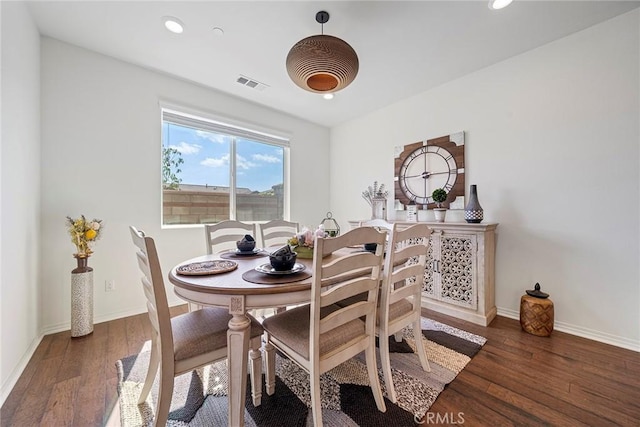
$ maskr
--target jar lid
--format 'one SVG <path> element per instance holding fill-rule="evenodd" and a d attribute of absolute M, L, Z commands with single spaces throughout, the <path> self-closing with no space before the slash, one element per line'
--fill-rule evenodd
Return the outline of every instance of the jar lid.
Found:
<path fill-rule="evenodd" d="M 538 298 L 548 298 L 550 294 L 545 293 L 540 290 L 541 288 L 539 283 L 536 283 L 533 290 L 526 290 L 526 293 L 531 296 Z"/>

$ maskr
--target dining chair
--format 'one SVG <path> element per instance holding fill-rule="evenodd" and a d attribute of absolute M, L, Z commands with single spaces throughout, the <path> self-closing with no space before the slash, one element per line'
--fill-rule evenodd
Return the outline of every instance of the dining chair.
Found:
<path fill-rule="evenodd" d="M 272 316 L 264 320 L 267 394 L 272 395 L 275 389 L 275 356 L 274 347 L 309 373 L 312 414 L 315 426 L 322 426 L 320 387 L 320 375 L 364 351 L 369 381 L 377 407 L 382 412 L 386 411 L 377 372 L 375 346 L 375 315 L 383 258 L 382 244 L 386 237 L 386 232 L 380 232 L 370 227 L 361 227 L 334 238 L 317 237 L 314 252 L 310 304 L 294 308 Z M 379 244 L 375 253 L 346 249 L 352 246 L 371 242 Z M 343 307 L 338 306 L 336 302 L 366 292 L 366 299 Z"/>
<path fill-rule="evenodd" d="M 264 248 L 277 245 L 285 245 L 289 239 L 299 232 L 299 225 L 297 222 L 293 222 L 277 219 L 278 220 L 273 220 L 263 224 L 259 224 L 259 228 L 261 239 L 261 243 Z"/>
<path fill-rule="evenodd" d="M 256 236 L 256 225 L 234 220 L 226 220 L 213 224 L 204 224 L 206 247 L 206 253 L 210 255 L 237 249 L 237 241 L 241 240 L 246 234 L 250 234 L 255 240 Z M 188 305 L 189 311 L 194 311 L 203 307 L 201 305 L 189 302 Z"/>
<path fill-rule="evenodd" d="M 277 219 L 266 223 L 258 224 L 258 226 L 260 237 L 260 243 L 264 249 L 265 248 L 276 246 L 283 246 L 287 244 L 287 240 L 289 239 L 299 232 L 299 225 L 297 222 L 293 222 Z M 267 309 L 257 309 L 253 312 L 257 318 L 263 319 L 271 313 L 277 313 L 286 310 L 286 307 L 274 307 Z"/>
<path fill-rule="evenodd" d="M 398 334 L 406 327 L 412 325 L 415 342 L 415 351 L 418 355 L 423 370 L 429 372 L 430 368 L 423 342 L 421 323 L 421 295 L 430 235 L 432 231 L 426 224 L 417 224 L 400 231 L 394 223 L 391 231 L 384 265 L 382 282 L 376 322 L 379 339 L 380 356 L 388 397 L 394 404 L 397 399 L 391 373 L 389 347 L 389 337 L 394 335 L 398 342 Z"/>
<path fill-rule="evenodd" d="M 362 227 L 366 226 L 375 228 L 378 230 L 387 230 L 387 239 L 384 245 L 384 252 L 386 253 L 388 247 L 390 234 L 393 227 L 393 224 L 385 220 L 381 219 L 372 219 L 370 220 L 360 221 L 359 226 Z M 401 334 L 398 335 L 398 342 L 402 341 L 401 340 Z"/>
<path fill-rule="evenodd" d="M 136 253 L 139 267 L 143 274 L 142 283 L 147 302 L 148 312 L 152 327 L 151 354 L 149 366 L 138 403 L 145 403 L 159 369 L 158 396 L 155 409 L 154 425 L 164 426 L 167 422 L 173 391 L 175 377 L 206 365 L 225 359 L 227 355 L 227 335 L 228 323 L 231 317 L 227 309 L 207 307 L 171 318 L 162 273 L 154 240 L 130 225 L 131 238 L 138 249 Z M 253 405 L 257 406 L 261 404 L 262 359 L 260 348 L 263 328 L 256 320 L 249 316 L 251 321 L 250 344 L 249 356 Z"/>
<path fill-rule="evenodd" d="M 236 242 L 242 239 L 246 234 L 250 234 L 255 240 L 256 236 L 256 225 L 234 220 L 226 220 L 213 224 L 205 224 L 205 233 L 207 254 L 217 254 L 221 252 L 236 249 Z"/>

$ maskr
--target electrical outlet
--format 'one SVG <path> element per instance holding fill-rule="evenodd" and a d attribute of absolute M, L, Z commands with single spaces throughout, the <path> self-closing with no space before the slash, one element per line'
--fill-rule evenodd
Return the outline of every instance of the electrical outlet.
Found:
<path fill-rule="evenodd" d="M 105 292 L 110 292 L 115 290 L 115 280 L 111 279 L 113 280 L 106 280 L 105 283 Z"/>

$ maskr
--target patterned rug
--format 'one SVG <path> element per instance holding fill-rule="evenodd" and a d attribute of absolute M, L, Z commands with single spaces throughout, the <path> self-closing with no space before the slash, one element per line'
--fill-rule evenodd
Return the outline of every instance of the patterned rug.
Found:
<path fill-rule="evenodd" d="M 428 319 L 422 318 L 422 333 L 426 339 L 421 340 L 427 351 L 432 372 L 423 372 L 417 354 L 413 353 L 415 342 L 411 329 L 407 329 L 400 344 L 391 339 L 391 364 L 398 401 L 393 405 L 388 399 L 378 358 L 379 375 L 387 410 L 384 414 L 378 411 L 369 386 L 363 354 L 320 376 L 324 426 L 413 426 L 422 418 L 441 392 L 461 371 L 486 342 L 485 338 Z M 227 426 L 226 360 L 176 378 L 168 426 Z M 245 407 L 245 426 L 312 426 L 308 375 L 291 361 L 278 355 L 276 363 L 276 387 L 274 395 L 267 396 L 263 383 L 262 404 L 258 407 L 253 407 L 249 385 Z M 138 405 L 137 401 L 149 361 L 149 341 L 141 353 L 116 361 L 119 379 L 118 388 L 122 427 L 152 425 L 157 392 L 157 383 L 145 404 Z"/>

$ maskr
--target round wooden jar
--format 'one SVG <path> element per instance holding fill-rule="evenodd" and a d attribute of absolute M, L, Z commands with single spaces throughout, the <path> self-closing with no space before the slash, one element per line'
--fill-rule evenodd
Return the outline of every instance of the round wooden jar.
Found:
<path fill-rule="evenodd" d="M 521 296 L 520 311 L 520 323 L 523 330 L 531 334 L 538 336 L 548 336 L 552 333 L 554 325 L 554 306 L 552 301 L 547 298 L 538 298 L 527 295 Z"/>

